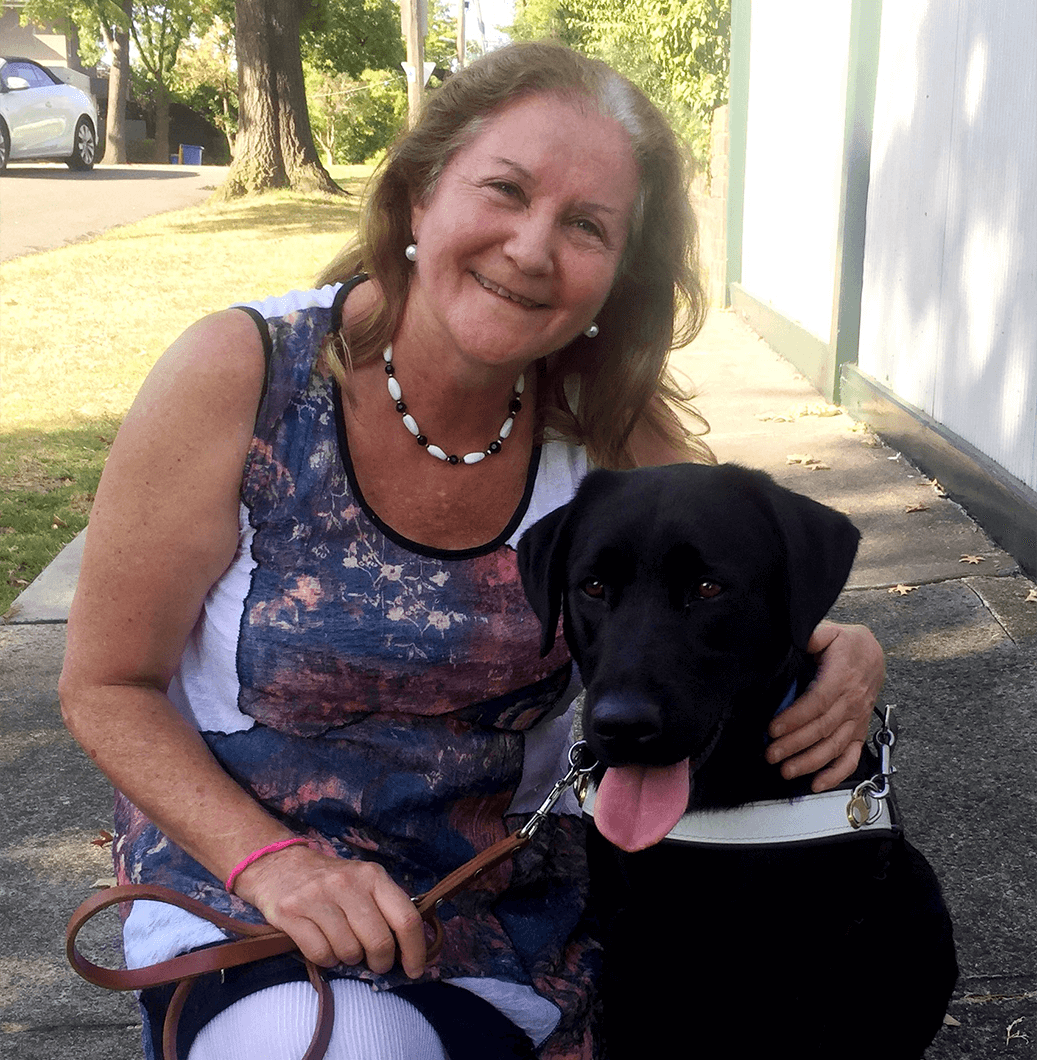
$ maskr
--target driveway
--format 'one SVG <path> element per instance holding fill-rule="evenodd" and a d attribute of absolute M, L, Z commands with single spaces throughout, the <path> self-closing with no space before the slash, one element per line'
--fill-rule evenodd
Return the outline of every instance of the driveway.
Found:
<path fill-rule="evenodd" d="M 0 262 L 91 238 L 116 225 L 130 223 L 155 214 L 180 209 L 204 201 L 223 180 L 228 170 L 224 167 L 163 165 L 99 166 L 89 173 L 73 172 L 61 164 L 10 164 L 0 178 Z"/>

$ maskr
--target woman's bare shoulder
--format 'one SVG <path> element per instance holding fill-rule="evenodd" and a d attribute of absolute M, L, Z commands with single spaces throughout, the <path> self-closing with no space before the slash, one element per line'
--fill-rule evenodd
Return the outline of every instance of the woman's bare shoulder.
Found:
<path fill-rule="evenodd" d="M 154 382 L 166 384 L 179 377 L 187 387 L 193 384 L 212 385 L 221 383 L 232 387 L 223 397 L 247 400 L 254 392 L 257 402 L 265 373 L 265 361 L 262 337 L 255 321 L 249 314 L 239 309 L 228 309 L 203 318 L 190 326 L 175 340 L 160 358 L 142 388 L 142 394 L 147 394 Z"/>
<path fill-rule="evenodd" d="M 248 314 L 230 310 L 206 318 L 188 328 L 159 359 L 145 381 L 113 444 L 93 506 L 70 629 L 72 647 L 91 646 L 89 654 L 129 681 L 141 673 L 157 674 L 156 683 L 167 680 L 208 589 L 231 562 L 237 545 L 241 473 L 251 444 L 265 372 L 262 338 Z"/>

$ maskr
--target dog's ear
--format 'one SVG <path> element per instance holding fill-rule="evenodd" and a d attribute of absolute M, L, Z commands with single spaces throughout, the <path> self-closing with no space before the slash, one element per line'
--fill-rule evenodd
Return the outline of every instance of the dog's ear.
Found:
<path fill-rule="evenodd" d="M 771 498 L 786 550 L 790 621 L 794 645 L 804 650 L 814 629 L 831 608 L 846 582 L 853 564 L 861 534 L 847 516 L 816 501 L 773 484 Z"/>
<path fill-rule="evenodd" d="M 565 563 L 568 552 L 568 538 L 567 519 L 570 503 L 560 507 L 538 521 L 523 534 L 518 545 L 517 554 L 518 566 L 525 593 L 541 625 L 541 657 L 546 656 L 553 647 L 564 593 L 566 588 Z"/>

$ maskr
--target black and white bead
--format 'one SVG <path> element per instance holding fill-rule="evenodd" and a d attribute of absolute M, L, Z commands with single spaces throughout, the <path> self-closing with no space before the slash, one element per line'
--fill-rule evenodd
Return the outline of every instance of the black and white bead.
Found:
<path fill-rule="evenodd" d="M 435 458 L 453 465 L 463 464 L 472 465 L 500 452 L 504 441 L 509 437 L 514 425 L 515 417 L 522 407 L 521 396 L 525 387 L 524 374 L 520 375 L 513 388 L 513 395 L 509 402 L 508 415 L 498 432 L 498 437 L 489 444 L 485 450 L 472 452 L 461 456 L 447 454 L 441 447 L 430 442 L 408 410 L 402 394 L 402 390 L 395 376 L 391 343 L 383 352 L 388 392 L 402 418 L 403 424 L 419 444 Z"/>

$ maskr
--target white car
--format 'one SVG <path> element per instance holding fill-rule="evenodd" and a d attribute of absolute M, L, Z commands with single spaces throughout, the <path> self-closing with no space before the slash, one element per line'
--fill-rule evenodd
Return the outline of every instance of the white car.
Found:
<path fill-rule="evenodd" d="M 73 170 L 89 170 L 93 168 L 97 151 L 97 112 L 93 98 L 79 89 L 65 83 L 40 64 L 23 58 L 0 58 L 0 170 L 4 169 L 9 161 L 63 161 Z"/>

